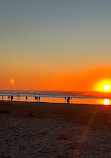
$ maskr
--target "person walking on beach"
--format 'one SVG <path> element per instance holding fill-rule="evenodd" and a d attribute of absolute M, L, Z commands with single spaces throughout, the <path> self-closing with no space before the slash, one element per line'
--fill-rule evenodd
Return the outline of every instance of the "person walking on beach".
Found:
<path fill-rule="evenodd" d="M 70 97 L 67 98 L 67 103 L 71 102 L 70 101 Z"/>
<path fill-rule="evenodd" d="M 65 98 L 65 103 L 66 101 L 66 96 Z"/>
<path fill-rule="evenodd" d="M 13 101 L 13 96 L 11 94 L 11 101 Z"/>
<path fill-rule="evenodd" d="M 38 98 L 36 95 L 35 98 L 36 103 Z"/>
<path fill-rule="evenodd" d="M 10 95 L 9 94 L 8 99 L 10 99 Z"/>
<path fill-rule="evenodd" d="M 26 103 L 27 101 L 27 95 L 26 97 Z"/>
<path fill-rule="evenodd" d="M 8 97 L 8 101 L 10 98 L 10 94 Z"/>

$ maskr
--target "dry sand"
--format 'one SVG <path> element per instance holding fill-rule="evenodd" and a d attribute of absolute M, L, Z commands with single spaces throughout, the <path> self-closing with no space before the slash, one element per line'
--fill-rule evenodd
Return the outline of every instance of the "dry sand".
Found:
<path fill-rule="evenodd" d="M 59 158 L 74 158 L 78 157 L 83 158 L 111 158 L 111 106 L 95 105 L 86 105 L 66 104 L 44 103 L 36 103 L 14 102 L 2 102 L 1 100 L 0 105 L 0 158 Z"/>

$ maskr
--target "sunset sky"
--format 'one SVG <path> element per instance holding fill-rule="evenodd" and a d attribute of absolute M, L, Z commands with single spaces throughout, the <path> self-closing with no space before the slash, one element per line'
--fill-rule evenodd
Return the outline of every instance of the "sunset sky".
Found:
<path fill-rule="evenodd" d="M 0 90 L 13 89 L 19 90 L 23 89 L 34 90 L 76 90 L 80 91 L 89 90 L 98 90 L 98 86 L 97 84 L 107 79 L 110 85 L 111 83 L 110 81 L 111 77 L 111 0 L 0 0 Z"/>

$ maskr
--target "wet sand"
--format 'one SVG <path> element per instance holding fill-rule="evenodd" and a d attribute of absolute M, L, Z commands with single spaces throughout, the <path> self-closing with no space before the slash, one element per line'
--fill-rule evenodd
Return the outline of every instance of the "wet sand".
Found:
<path fill-rule="evenodd" d="M 54 158 L 58 157 L 63 158 L 74 158 L 78 157 L 83 158 L 103 158 L 101 157 L 110 158 L 111 156 L 111 106 L 97 105 L 87 105 L 48 103 L 9 102 L 2 102 L 1 100 L 0 105 L 0 158 Z"/>

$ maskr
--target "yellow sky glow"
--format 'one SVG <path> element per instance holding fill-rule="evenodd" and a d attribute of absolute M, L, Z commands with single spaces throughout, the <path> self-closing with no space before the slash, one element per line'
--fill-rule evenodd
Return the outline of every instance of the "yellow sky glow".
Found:
<path fill-rule="evenodd" d="M 111 92 L 111 87 L 110 89 L 111 85 L 111 79 L 106 79 L 102 80 L 96 83 L 95 88 L 94 86 L 94 90 L 104 92 Z"/>

